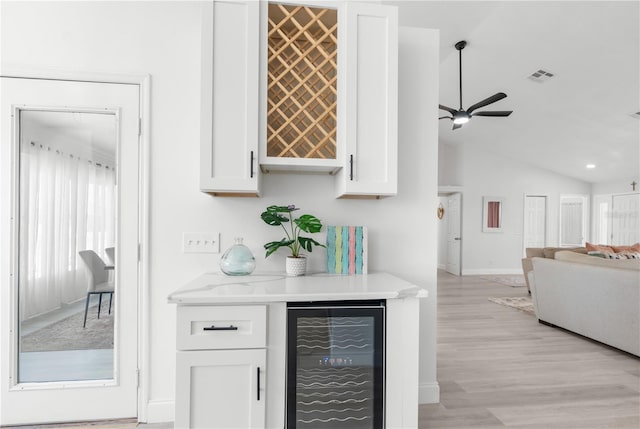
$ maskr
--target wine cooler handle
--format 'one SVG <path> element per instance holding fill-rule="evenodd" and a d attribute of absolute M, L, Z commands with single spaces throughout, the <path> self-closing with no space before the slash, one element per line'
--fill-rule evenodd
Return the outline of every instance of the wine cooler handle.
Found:
<path fill-rule="evenodd" d="M 238 330 L 238 327 L 233 325 L 221 327 L 216 327 L 215 325 L 211 325 L 213 326 L 203 328 L 204 331 L 229 331 L 234 330 L 232 331 Z"/>
<path fill-rule="evenodd" d="M 260 401 L 260 367 L 257 367 L 257 401 Z"/>

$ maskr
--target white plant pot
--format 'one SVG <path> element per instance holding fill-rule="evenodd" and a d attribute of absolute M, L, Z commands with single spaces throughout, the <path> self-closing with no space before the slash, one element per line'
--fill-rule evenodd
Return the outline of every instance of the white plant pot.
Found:
<path fill-rule="evenodd" d="M 294 257 L 288 256 L 286 259 L 286 271 L 287 275 L 292 276 L 300 276 L 306 274 L 306 264 L 307 262 L 306 257 Z"/>

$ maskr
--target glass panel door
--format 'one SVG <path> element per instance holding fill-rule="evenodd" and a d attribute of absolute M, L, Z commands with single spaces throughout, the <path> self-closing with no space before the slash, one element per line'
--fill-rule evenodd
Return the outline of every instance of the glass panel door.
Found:
<path fill-rule="evenodd" d="M 115 248 L 116 224 L 116 142 L 117 130 L 115 113 L 43 110 L 19 110 L 19 223 L 18 282 L 19 344 L 18 383 L 113 379 L 115 266 L 108 254 Z"/>
<path fill-rule="evenodd" d="M 4 197 L 0 202 L 0 277 L 4 283 L 0 290 L 0 426 L 23 425 L 137 417 L 138 381 L 137 362 L 139 247 L 139 137 L 140 85 L 6 77 L 2 76 L 0 82 L 0 183 Z"/>
<path fill-rule="evenodd" d="M 384 420 L 384 306 L 334 307 L 314 307 L 307 308 L 289 307 L 288 314 L 287 400 L 287 428 L 382 428 Z"/>

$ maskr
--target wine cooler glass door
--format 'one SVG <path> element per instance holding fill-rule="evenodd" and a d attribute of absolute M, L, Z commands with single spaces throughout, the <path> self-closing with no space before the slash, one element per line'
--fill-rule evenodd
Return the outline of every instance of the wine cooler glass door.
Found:
<path fill-rule="evenodd" d="M 287 428 L 317 428 L 366 429 L 384 428 L 384 307 L 369 307 L 289 308 L 288 315 L 287 409 Z"/>

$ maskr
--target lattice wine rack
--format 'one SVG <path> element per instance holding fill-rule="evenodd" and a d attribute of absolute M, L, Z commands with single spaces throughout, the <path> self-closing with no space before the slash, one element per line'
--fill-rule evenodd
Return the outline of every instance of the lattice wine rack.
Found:
<path fill-rule="evenodd" d="M 268 100 L 267 123 L 267 157 L 280 157 L 336 159 L 337 57 L 337 11 L 333 9 L 315 8 L 270 3 L 268 23 Z"/>

